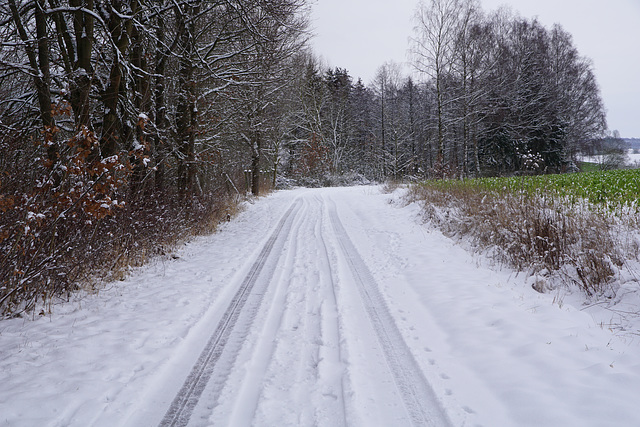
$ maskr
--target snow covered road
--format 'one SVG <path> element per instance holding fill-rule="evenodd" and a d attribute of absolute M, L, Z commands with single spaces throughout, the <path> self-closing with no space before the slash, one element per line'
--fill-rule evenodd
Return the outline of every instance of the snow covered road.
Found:
<path fill-rule="evenodd" d="M 382 387 L 374 387 L 369 391 L 372 400 L 391 407 L 388 422 L 394 425 L 422 425 L 447 426 L 449 422 L 434 393 L 422 374 L 389 313 L 373 278 L 342 225 L 334 201 L 326 203 L 322 195 L 297 197 L 281 219 L 254 262 L 204 350 L 162 421 L 161 426 L 187 426 L 193 417 L 192 424 L 215 425 L 248 425 L 255 420 L 265 425 L 324 425 L 329 426 L 354 425 L 358 420 L 347 411 L 343 382 L 347 381 L 340 346 L 341 323 L 337 305 L 336 290 L 340 284 L 353 283 L 359 290 L 371 324 L 361 323 L 357 327 L 361 334 L 368 334 L 371 342 L 376 339 L 383 358 L 379 359 L 376 374 L 392 385 L 390 393 L 377 396 Z M 277 383 L 277 389 L 294 390 L 298 399 L 305 398 L 290 407 L 291 398 L 275 392 L 272 403 L 267 398 L 266 377 Z M 237 360 L 245 360 L 250 367 L 236 379 L 232 379 Z M 340 275 L 331 268 L 337 262 L 347 267 L 348 276 Z M 265 411 L 263 407 L 275 408 L 285 403 L 277 412 Z M 329 211 L 332 228 L 324 221 Z M 258 331 L 256 340 L 250 339 L 253 330 Z M 287 372 L 293 368 L 297 375 L 292 376 Z M 227 405 L 223 400 L 224 394 L 229 395 Z M 255 318 L 264 319 L 258 326 Z M 275 356 L 278 346 L 282 355 Z M 325 241 L 331 242 L 332 252 Z M 294 351 L 303 347 L 305 352 Z M 338 242 L 341 250 L 335 251 Z"/>
<path fill-rule="evenodd" d="M 419 222 L 417 206 L 401 207 L 376 187 L 284 191 L 258 200 L 214 235 L 197 239 L 182 248 L 177 259 L 159 259 L 99 293 L 54 307 L 54 316 L 0 321 L 0 426 L 403 426 L 528 426 L 634 426 L 640 421 L 636 406 L 640 398 L 640 350 L 638 342 L 602 327 L 589 315 L 566 304 L 554 304 L 554 295 L 541 295 L 532 290 L 524 278 L 489 268 L 444 237 Z"/>

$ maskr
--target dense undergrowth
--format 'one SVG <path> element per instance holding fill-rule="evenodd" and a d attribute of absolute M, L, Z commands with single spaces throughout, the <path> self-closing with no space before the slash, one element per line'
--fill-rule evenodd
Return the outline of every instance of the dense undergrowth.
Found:
<path fill-rule="evenodd" d="M 61 203 L 61 193 L 35 188 L 24 197 L 11 196 L 4 179 L 4 193 L 0 198 L 0 318 L 17 316 L 27 312 L 47 314 L 56 301 L 64 300 L 80 289 L 98 290 L 104 280 L 118 280 L 125 276 L 130 267 L 143 265 L 152 256 L 167 254 L 177 244 L 194 235 L 212 232 L 219 222 L 226 219 L 236 211 L 238 198 L 224 188 L 196 196 L 182 196 L 178 194 L 156 192 L 134 196 L 122 195 L 124 202 L 114 197 L 109 207 L 104 199 L 101 204 L 89 203 L 89 192 L 85 191 L 76 198 L 68 197 Z"/>
<path fill-rule="evenodd" d="M 640 253 L 640 234 L 638 230 L 638 213 L 640 198 L 640 171 L 634 170 L 526 177 L 492 178 L 465 180 L 438 180 L 425 182 L 411 186 L 410 199 L 424 201 L 425 217 L 451 236 L 465 236 L 476 248 L 487 251 L 498 260 L 540 278 L 534 282 L 534 288 L 541 292 L 549 289 L 552 277 L 559 277 L 566 283 L 576 283 L 588 296 L 611 296 L 615 294 L 620 272 L 628 267 L 631 261 L 637 260 Z"/>
<path fill-rule="evenodd" d="M 155 199 L 143 200 L 125 207 L 113 215 L 96 221 L 85 215 L 62 218 L 53 218 L 38 214 L 30 215 L 28 211 L 24 216 L 33 218 L 28 223 L 18 218 L 2 241 L 3 252 L 0 256 L 0 274 L 3 278 L 0 293 L 0 311 L 3 316 L 14 316 L 38 308 L 41 315 L 49 312 L 54 301 L 69 298 L 72 293 L 80 289 L 98 289 L 102 280 L 116 280 L 124 277 L 130 267 L 143 265 L 151 256 L 167 254 L 177 243 L 194 235 L 211 232 L 220 221 L 232 214 L 236 207 L 233 199 L 207 197 L 172 203 L 168 203 Z M 13 219 L 3 215 L 2 221 L 7 222 Z"/>

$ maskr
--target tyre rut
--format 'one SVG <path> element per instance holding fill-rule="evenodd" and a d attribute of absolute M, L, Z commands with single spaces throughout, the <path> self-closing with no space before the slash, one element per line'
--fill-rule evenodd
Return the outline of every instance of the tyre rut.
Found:
<path fill-rule="evenodd" d="M 418 426 L 450 426 L 451 422 L 439 402 L 433 390 L 421 371 L 419 366 L 402 336 L 393 318 L 390 314 L 385 301 L 373 276 L 361 257 L 346 231 L 337 213 L 335 202 L 329 199 L 328 204 L 329 216 L 339 245 L 355 280 L 368 315 L 372 324 L 386 360 L 406 410 L 413 425 Z"/>
<path fill-rule="evenodd" d="M 187 425 L 203 392 L 208 385 L 215 387 L 214 394 L 219 394 L 222 390 L 226 373 L 223 366 L 216 374 L 216 367 L 221 364 L 226 366 L 234 360 L 241 347 L 242 339 L 248 332 L 269 282 L 268 278 L 273 275 L 273 268 L 264 271 L 265 280 L 258 281 L 274 249 L 283 246 L 291 228 L 294 217 L 293 213 L 299 211 L 301 204 L 301 200 L 296 200 L 284 214 L 254 262 L 217 326 L 159 425 L 161 427 L 178 427 Z"/>

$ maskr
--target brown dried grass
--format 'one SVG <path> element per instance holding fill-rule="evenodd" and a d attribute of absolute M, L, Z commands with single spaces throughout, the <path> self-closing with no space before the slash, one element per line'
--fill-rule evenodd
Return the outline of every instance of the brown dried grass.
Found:
<path fill-rule="evenodd" d="M 454 186 L 446 190 L 439 186 L 431 186 L 427 184 L 412 186 L 409 195 L 411 200 L 423 201 L 425 219 L 436 225 L 449 237 L 467 237 L 475 249 L 490 253 L 495 259 L 519 270 L 533 274 L 544 272 L 555 273 L 564 280 L 575 283 L 588 295 L 599 295 L 610 291 L 617 271 L 625 262 L 624 248 L 614 235 L 614 220 L 592 210 L 566 208 L 561 201 L 523 194 L 489 192 L 463 186 Z"/>

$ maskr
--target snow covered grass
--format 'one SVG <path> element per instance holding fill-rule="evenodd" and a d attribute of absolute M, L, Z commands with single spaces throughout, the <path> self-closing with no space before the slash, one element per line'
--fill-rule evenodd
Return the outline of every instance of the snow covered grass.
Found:
<path fill-rule="evenodd" d="M 630 280 L 635 282 L 640 250 L 640 239 L 636 214 L 638 193 L 617 191 L 610 183 L 615 181 L 603 173 L 600 181 L 592 174 L 578 174 L 548 178 L 517 178 L 459 181 L 430 181 L 411 187 L 410 199 L 424 201 L 425 216 L 450 236 L 466 236 L 476 249 L 490 252 L 496 260 L 536 277 L 532 287 L 541 292 L 555 288 L 559 282 L 578 286 L 590 297 L 614 297 L 622 284 Z M 576 184 L 573 188 L 568 183 L 572 178 Z"/>

